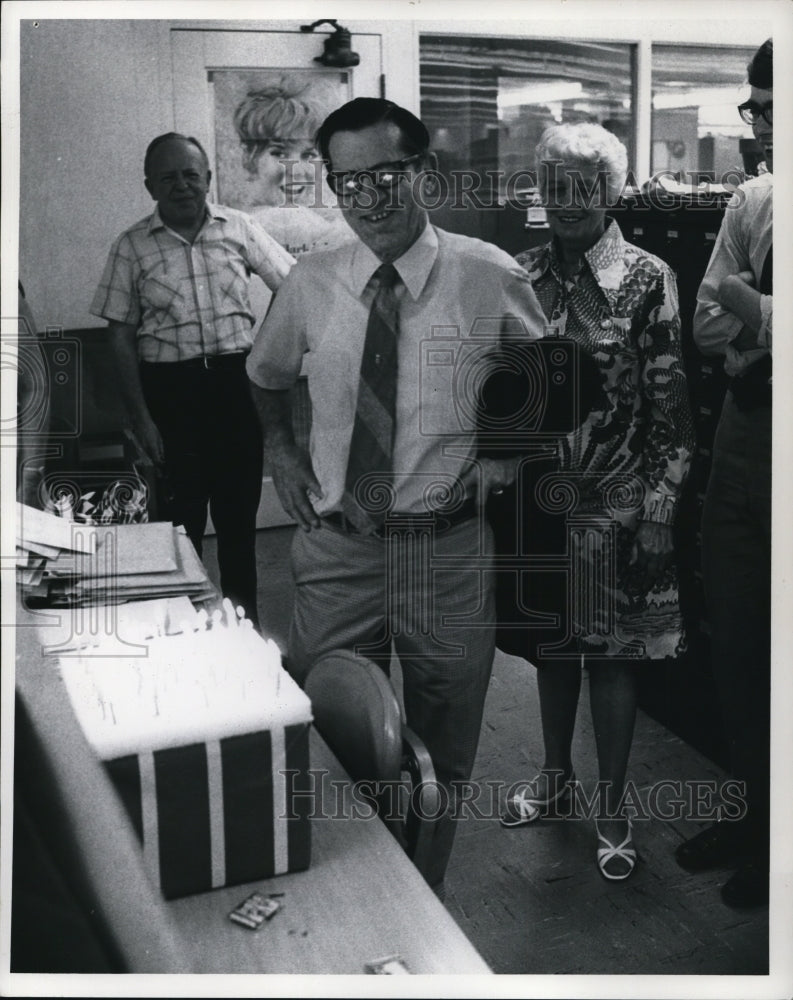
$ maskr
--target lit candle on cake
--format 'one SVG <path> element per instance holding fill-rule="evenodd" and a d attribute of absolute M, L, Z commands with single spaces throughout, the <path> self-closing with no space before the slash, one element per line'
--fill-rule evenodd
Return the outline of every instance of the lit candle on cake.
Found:
<path fill-rule="evenodd" d="M 144 657 L 102 656 L 102 642 L 78 656 L 65 657 L 58 661 L 72 704 L 88 739 L 103 759 L 138 751 L 205 741 L 304 719 L 311 707 L 307 697 L 282 668 L 280 649 L 272 639 L 263 639 L 246 619 L 236 612 L 230 601 L 226 600 L 211 616 L 200 611 L 192 622 L 185 621 L 180 634 L 160 634 L 140 642 L 147 649 Z"/>

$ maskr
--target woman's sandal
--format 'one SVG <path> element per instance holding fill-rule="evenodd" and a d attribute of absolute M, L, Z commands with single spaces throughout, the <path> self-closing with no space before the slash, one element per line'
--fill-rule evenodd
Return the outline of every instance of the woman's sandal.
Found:
<path fill-rule="evenodd" d="M 601 875 L 608 881 L 622 881 L 630 877 L 634 872 L 637 862 L 637 852 L 633 845 L 631 824 L 629 819 L 628 824 L 628 833 L 620 845 L 615 847 L 599 830 L 596 823 L 598 842 L 606 846 L 599 846 L 597 850 L 597 866 Z M 628 869 L 618 874 L 614 874 L 608 871 L 607 867 L 615 858 L 627 863 Z"/>
<path fill-rule="evenodd" d="M 557 806 L 566 801 L 570 794 L 572 786 L 575 782 L 575 776 L 573 772 L 569 777 L 565 779 L 560 789 L 552 796 L 545 798 L 532 797 L 531 793 L 537 789 L 537 779 L 529 783 L 520 791 L 506 800 L 503 812 L 500 818 L 501 825 L 511 827 L 529 824 L 534 822 L 551 811 L 553 807 Z"/>

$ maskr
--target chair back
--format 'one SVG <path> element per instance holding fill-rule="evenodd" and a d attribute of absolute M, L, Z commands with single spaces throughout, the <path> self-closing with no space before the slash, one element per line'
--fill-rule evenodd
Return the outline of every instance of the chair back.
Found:
<path fill-rule="evenodd" d="M 368 797 L 390 830 L 422 873 L 427 870 L 434 826 L 441 813 L 440 796 L 430 755 L 421 739 L 404 724 L 400 706 L 390 681 L 384 671 L 372 661 L 346 650 L 337 650 L 321 656 L 311 668 L 305 683 L 305 690 L 311 700 L 315 726 L 354 782 L 377 782 L 383 791 Z"/>
<path fill-rule="evenodd" d="M 311 700 L 315 726 L 349 775 L 354 780 L 399 781 L 401 768 L 402 724 L 401 711 L 394 691 L 384 671 L 371 661 L 341 649 L 322 656 L 313 664 L 305 683 L 305 690 Z"/>

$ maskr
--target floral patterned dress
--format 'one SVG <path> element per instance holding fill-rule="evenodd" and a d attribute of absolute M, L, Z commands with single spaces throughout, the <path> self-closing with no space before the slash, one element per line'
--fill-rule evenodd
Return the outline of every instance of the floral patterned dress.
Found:
<path fill-rule="evenodd" d="M 556 655 L 575 651 L 597 656 L 662 658 L 680 653 L 684 642 L 674 564 L 650 588 L 631 560 L 637 526 L 643 520 L 672 525 L 694 445 L 694 432 L 681 349 L 677 293 L 673 274 L 662 260 L 625 241 L 616 222 L 612 220 L 600 240 L 587 252 L 581 268 L 573 278 L 565 278 L 554 242 L 519 254 L 516 259 L 526 269 L 549 324 L 545 332 L 574 340 L 596 365 L 601 381 L 594 403 L 580 425 L 559 441 L 552 471 L 533 484 L 533 500 L 540 514 L 564 514 L 567 547 L 572 556 L 566 590 L 565 640 L 554 647 Z"/>

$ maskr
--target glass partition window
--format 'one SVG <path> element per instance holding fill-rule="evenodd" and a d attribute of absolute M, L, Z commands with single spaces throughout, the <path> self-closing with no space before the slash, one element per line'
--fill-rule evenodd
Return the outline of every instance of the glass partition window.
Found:
<path fill-rule="evenodd" d="M 451 180 L 455 171 L 459 190 L 461 173 L 469 172 L 468 186 L 478 182 L 478 197 L 520 201 L 528 197 L 532 184 L 528 172 L 534 170 L 534 151 L 541 133 L 549 125 L 561 122 L 598 122 L 617 134 L 629 149 L 629 161 L 633 164 L 633 120 L 632 79 L 633 45 L 621 44 L 423 34 L 420 39 L 420 80 L 421 116 L 430 131 L 432 147 L 438 155 L 440 171 Z"/>
<path fill-rule="evenodd" d="M 734 179 L 738 172 L 756 173 L 761 153 L 753 138 L 751 127 L 741 121 L 736 107 L 747 98 L 746 67 L 757 46 L 744 48 L 718 46 L 653 45 L 652 50 L 652 173 L 668 171 L 685 183 Z"/>

